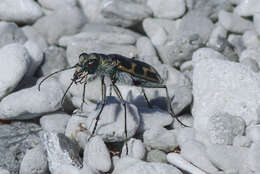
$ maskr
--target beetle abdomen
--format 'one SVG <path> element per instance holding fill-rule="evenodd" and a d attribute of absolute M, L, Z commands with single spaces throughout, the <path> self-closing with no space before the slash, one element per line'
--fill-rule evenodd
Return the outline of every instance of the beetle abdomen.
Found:
<path fill-rule="evenodd" d="M 126 72 L 136 77 L 149 81 L 160 84 L 162 83 L 162 79 L 157 71 L 150 65 L 141 61 L 124 57 L 120 55 L 108 55 L 111 56 L 117 61 L 117 65 L 116 68 L 121 71 Z"/>

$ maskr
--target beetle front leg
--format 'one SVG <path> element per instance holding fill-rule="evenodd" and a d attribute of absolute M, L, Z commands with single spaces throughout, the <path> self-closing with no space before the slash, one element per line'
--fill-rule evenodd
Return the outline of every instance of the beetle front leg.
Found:
<path fill-rule="evenodd" d="M 101 105 L 102 104 L 98 114 L 96 118 L 96 122 L 95 123 L 94 128 L 91 135 L 88 140 L 93 136 L 96 130 L 98 122 L 100 118 L 102 112 L 105 105 L 106 99 L 106 86 L 104 80 L 104 76 L 102 76 L 101 79 L 101 83 L 102 97 L 102 101 Z"/>

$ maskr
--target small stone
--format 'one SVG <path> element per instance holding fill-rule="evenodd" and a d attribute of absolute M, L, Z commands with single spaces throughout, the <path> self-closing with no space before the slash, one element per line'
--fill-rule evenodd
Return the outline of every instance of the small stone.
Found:
<path fill-rule="evenodd" d="M 245 147 L 249 148 L 250 147 L 252 143 L 252 139 L 248 136 L 236 136 L 233 141 L 233 146 Z"/>
<path fill-rule="evenodd" d="M 45 76 L 50 74 L 61 69 L 65 68 L 67 64 L 66 55 L 65 49 L 64 49 L 60 47 L 55 46 L 51 46 L 47 48 L 46 48 L 44 52 L 44 61 L 40 69 L 40 73 Z"/>
<path fill-rule="evenodd" d="M 45 8 L 53 10 L 57 10 L 62 8 L 65 7 L 72 7 L 76 6 L 77 1 L 75 0 L 62 0 L 64 1 L 56 0 L 39 0 L 39 2 L 38 0 L 39 4 Z"/>
<path fill-rule="evenodd" d="M 128 27 L 136 24 L 140 22 L 144 19 L 150 16 L 151 16 L 152 12 L 150 8 L 145 5 L 137 3 L 133 1 L 110 0 L 103 0 L 101 6 L 101 14 L 102 14 L 104 18 L 109 19 L 109 23 L 115 25 L 123 26 L 124 27 Z"/>
<path fill-rule="evenodd" d="M 260 149 L 260 145 L 259 140 L 258 142 L 254 142 L 249 149 L 247 163 L 248 164 L 250 169 L 256 173 L 260 172 L 260 168 L 259 161 L 260 155 L 259 151 Z"/>
<path fill-rule="evenodd" d="M 244 47 L 242 36 L 237 34 L 230 34 L 227 41 L 230 43 L 233 48 L 232 48 L 239 56 L 241 53 L 245 48 L 245 45 Z"/>
<path fill-rule="evenodd" d="M 43 51 L 48 47 L 46 40 L 43 38 L 44 37 L 40 35 L 34 27 L 30 26 L 24 26 L 22 29 L 22 30 L 27 38 L 29 39 L 27 40 L 30 40 L 36 43 L 37 43 L 38 47 Z"/>
<path fill-rule="evenodd" d="M 91 138 L 87 145 L 86 145 L 84 153 L 84 157 L 83 162 L 84 160 L 84 165 L 90 166 L 92 168 L 102 172 L 107 172 L 110 170 L 111 166 L 111 161 L 109 152 L 104 142 L 101 137 L 97 136 Z"/>
<path fill-rule="evenodd" d="M 227 12 L 223 10 L 221 11 L 220 11 L 218 16 L 220 24 L 222 25 L 228 30 L 232 32 L 242 33 L 246 31 L 246 30 L 250 30 L 253 29 L 253 23 L 250 21 L 242 18 L 236 14 Z"/>
<path fill-rule="evenodd" d="M 47 79 L 49 80 L 42 84 L 41 91 L 38 91 L 37 86 L 35 86 L 14 92 L 3 99 L 0 104 L 0 118 L 3 119 L 29 119 L 39 117 L 39 116 L 49 112 L 52 112 L 57 110 L 61 107 L 60 103 L 63 95 L 63 91 L 61 88 L 60 84 L 59 84 L 54 80 Z"/>
<path fill-rule="evenodd" d="M 98 32 L 104 33 L 103 32 L 107 33 L 122 34 L 130 35 L 136 39 L 137 40 L 140 36 L 141 38 L 141 34 L 140 34 L 129 29 L 124 28 L 116 26 L 106 24 L 92 23 L 87 23 L 82 27 L 81 32 L 95 33 L 95 32 L 99 33 Z M 99 0 L 95 0 L 96 3 Z M 83 1 L 87 2 L 86 0 Z"/>
<path fill-rule="evenodd" d="M 240 2 L 239 4 L 234 10 L 234 12 L 241 16 L 252 16 L 256 13 L 259 13 L 260 11 L 260 4 L 258 0 L 249 0 L 251 1 L 245 0 L 241 0 L 241 4 Z"/>
<path fill-rule="evenodd" d="M 135 43 L 136 42 L 135 38 L 130 35 L 124 34 L 115 33 L 107 32 L 82 32 L 72 36 L 63 36 L 59 41 L 59 45 L 67 47 L 66 46 L 70 43 L 74 42 L 93 41 L 97 41 L 106 43 L 117 44 L 128 44 L 130 45 Z"/>
<path fill-rule="evenodd" d="M 18 173 L 19 171 L 19 164 L 21 164 L 21 162 L 27 150 L 35 147 L 41 143 L 39 136 L 41 129 L 37 124 L 26 122 L 15 121 L 8 124 L 6 124 L 0 125 L 0 133 L 1 131 L 0 140 L 0 166 L 10 171 L 10 173 Z"/>
<path fill-rule="evenodd" d="M 136 47 L 135 47 L 131 45 L 126 45 L 110 44 L 97 41 L 91 41 L 83 42 L 85 41 L 81 42 L 77 42 L 69 44 L 67 48 L 67 52 L 66 52 L 69 65 L 74 65 L 78 62 L 78 58 L 80 54 L 84 52 L 91 53 L 111 54 L 119 54 L 130 58 L 132 57 L 136 57 L 137 53 Z"/>
<path fill-rule="evenodd" d="M 249 30 L 245 32 L 242 37 L 243 43 L 247 49 L 252 49 L 250 48 L 256 49 L 260 47 L 260 40 L 256 32 L 257 31 L 251 30 Z"/>
<path fill-rule="evenodd" d="M 31 61 L 31 59 L 29 53 L 28 53 L 26 48 L 20 44 L 9 44 L 0 49 L 0 57 L 1 61 L 0 68 L 0 99 L 1 99 L 13 91 L 18 84 L 26 73 L 30 65 Z"/>
<path fill-rule="evenodd" d="M 85 22 L 85 17 L 79 9 L 75 7 L 67 7 L 55 11 L 49 15 L 43 17 L 38 20 L 37 21 L 33 26 L 43 37 L 45 37 L 49 44 L 54 44 L 58 43 L 59 38 L 64 35 L 71 35 L 76 33 L 79 31 L 80 27 L 82 27 Z"/>
<path fill-rule="evenodd" d="M 0 174 L 9 174 L 11 173 L 7 170 L 0 167 Z"/>
<path fill-rule="evenodd" d="M 195 129 L 193 128 L 181 128 L 183 129 L 179 129 L 177 132 L 177 141 L 180 147 L 182 147 L 182 145 L 184 145 L 186 141 L 191 141 L 195 139 Z"/>
<path fill-rule="evenodd" d="M 258 36 L 260 36 L 260 13 L 256 13 L 253 18 L 254 26 L 256 33 L 257 31 Z"/>
<path fill-rule="evenodd" d="M 245 120 L 247 126 L 251 123 L 258 122 L 259 118 L 257 113 L 257 109 L 259 105 L 259 99 L 260 99 L 258 95 L 259 85 L 258 75 L 250 70 L 250 69 L 241 64 L 223 60 L 213 59 L 203 59 L 195 64 L 193 74 L 193 90 L 194 100 L 192 114 L 194 117 L 194 127 L 196 130 L 196 137 L 200 137 L 207 142 L 209 132 L 207 125 L 209 120 L 212 115 L 222 115 L 223 113 L 231 115 L 238 116 Z"/>
<path fill-rule="evenodd" d="M 166 153 L 160 150 L 154 149 L 156 150 L 152 150 L 147 153 L 146 161 L 147 160 L 149 162 L 155 162 L 166 163 L 167 161 L 166 155 L 167 155 Z"/>
<path fill-rule="evenodd" d="M 157 65 L 162 63 L 160 62 L 155 49 L 150 39 L 146 37 L 141 37 L 137 40 L 136 45 L 138 53 L 138 56 L 141 61 L 148 62 L 152 65 Z"/>
<path fill-rule="evenodd" d="M 38 45 L 38 44 L 33 41 L 30 40 L 28 41 L 24 44 L 25 48 L 27 48 L 28 52 L 29 53 L 31 58 L 31 62 L 26 74 L 25 78 L 27 78 L 33 76 L 34 76 L 35 73 L 38 68 L 42 62 L 43 60 L 43 52 L 39 46 Z"/>
<path fill-rule="evenodd" d="M 126 155 L 126 145 L 125 143 L 122 149 L 120 158 L 122 158 L 126 156 L 138 159 L 142 160 L 143 159 L 144 159 L 146 151 L 145 152 L 145 147 L 142 142 L 143 141 L 133 138 L 131 138 L 131 139 L 127 141 L 128 147 L 128 154 Z"/>
<path fill-rule="evenodd" d="M 18 27 L 15 23 L 10 23 L 3 21 L 1 21 L 0 24 L 0 48 L 6 45 L 13 43 L 17 43 L 24 44 L 26 42 L 27 38 L 25 35 L 25 33 L 19 28 Z"/>
<path fill-rule="evenodd" d="M 185 10 L 185 1 L 183 0 L 148 0 L 147 3 L 147 4 L 153 11 L 153 15 L 156 17 L 160 18 L 164 18 L 173 19 L 181 17 L 184 14 Z"/>
<path fill-rule="evenodd" d="M 260 125 L 254 125 L 247 127 L 246 132 L 246 133 L 250 139 L 254 142 L 256 142 L 260 141 Z"/>
<path fill-rule="evenodd" d="M 187 160 L 191 163 L 204 171 L 208 173 L 214 173 L 218 171 L 218 169 L 212 164 L 207 156 L 206 152 L 206 147 L 201 143 L 195 140 L 189 140 L 187 141 L 181 145 L 181 154 L 183 157 L 183 158 Z"/>
<path fill-rule="evenodd" d="M 259 66 L 255 59 L 249 58 L 245 58 L 241 60 L 240 63 L 248 67 L 254 72 L 259 72 L 260 68 L 259 70 Z"/>
<path fill-rule="evenodd" d="M 54 113 L 52 114 L 48 114 L 41 117 L 40 122 L 42 128 L 46 131 L 50 132 L 63 133 L 64 135 L 66 127 L 68 122 L 71 116 L 65 113 Z"/>
<path fill-rule="evenodd" d="M 37 20 L 37 19 L 43 15 L 43 13 L 40 7 L 35 1 L 31 0 L 21 0 L 23 1 L 17 0 L 10 1 L 8 0 L 2 0 L 0 6 L 0 19 L 2 20 L 20 23 L 25 24 L 31 24 Z"/>
<path fill-rule="evenodd" d="M 225 171 L 228 170 L 238 170 L 242 168 L 242 165 L 240 164 L 245 164 L 249 150 L 248 148 L 239 147 L 235 146 L 215 145 L 208 145 L 206 149 L 207 153 L 208 156 L 212 163 L 218 168 Z"/>
<path fill-rule="evenodd" d="M 258 48 L 259 49 L 255 49 L 251 48 L 253 49 L 245 49 L 241 54 L 239 58 L 239 60 L 242 64 L 242 62 L 247 63 L 249 63 L 244 61 L 250 61 L 254 64 L 256 65 L 254 66 L 255 65 L 251 66 L 255 68 L 252 69 L 257 71 L 255 71 L 256 73 L 259 68 L 260 64 L 259 55 L 260 57 L 260 49 Z"/>
<path fill-rule="evenodd" d="M 141 124 L 139 130 L 140 131 L 142 132 L 146 130 L 152 129 L 155 127 L 163 127 L 171 124 L 173 120 L 172 116 L 166 111 L 164 111 L 158 108 L 139 108 L 140 115 L 142 116 Z"/>
<path fill-rule="evenodd" d="M 227 31 L 222 25 L 218 24 L 212 32 L 210 36 L 209 40 L 207 44 L 211 47 L 215 48 L 219 50 L 223 49 L 222 48 L 222 44 L 223 45 L 222 43 L 221 45 L 220 38 L 226 38 L 227 36 Z"/>
<path fill-rule="evenodd" d="M 182 174 L 182 172 L 176 168 L 170 165 L 162 163 L 149 162 L 149 163 L 143 161 L 128 157 L 127 157 L 120 159 L 114 169 L 113 174 L 138 174 L 142 173 L 156 174 L 160 173 L 161 174 Z"/>
<path fill-rule="evenodd" d="M 189 173 L 196 174 L 206 174 L 205 172 L 193 165 L 184 159 L 180 154 L 174 153 L 169 153 L 167 156 L 167 158 L 168 162 L 181 169 L 185 171 L 188 171 Z"/>
<path fill-rule="evenodd" d="M 238 136 L 239 135 L 243 135 L 245 128 L 245 121 L 240 117 L 233 116 L 228 114 L 224 114 L 220 115 L 214 115 L 210 117 L 208 123 L 207 128 L 208 126 L 209 137 L 212 144 L 216 144 L 231 145 L 233 142 L 234 137 Z"/>
<path fill-rule="evenodd" d="M 143 136 L 143 140 L 145 145 L 154 149 L 158 149 L 167 152 L 174 150 L 178 145 L 176 138 L 176 134 L 174 130 L 168 130 L 164 128 L 160 127 L 156 127 L 156 128 L 151 129 L 144 132 Z"/>
<path fill-rule="evenodd" d="M 49 168 L 50 172 L 53 173 L 60 172 L 60 170 L 66 166 L 70 168 L 76 167 L 74 168 L 78 169 L 82 167 L 82 161 L 79 155 L 79 149 L 78 145 L 63 134 L 50 132 L 44 132 L 42 139 L 45 149 L 47 152 L 47 156 Z"/>
<path fill-rule="evenodd" d="M 21 164 L 19 173 L 22 174 L 36 174 L 34 173 L 40 174 L 44 174 L 48 171 L 47 158 L 42 145 L 39 145 L 34 148 L 27 151 L 23 159 Z"/>

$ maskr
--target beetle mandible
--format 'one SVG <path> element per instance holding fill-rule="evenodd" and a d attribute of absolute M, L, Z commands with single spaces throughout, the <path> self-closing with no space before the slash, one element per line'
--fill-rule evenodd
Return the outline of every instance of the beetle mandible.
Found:
<path fill-rule="evenodd" d="M 93 80 L 99 77 L 101 78 L 102 98 L 101 108 L 98 113 L 91 137 L 95 133 L 100 116 L 105 105 L 106 97 L 106 85 L 104 80 L 107 76 L 111 81 L 111 86 L 122 103 L 124 108 L 125 123 L 124 129 L 126 141 L 126 151 L 128 154 L 127 138 L 128 140 L 127 130 L 126 104 L 116 83 L 119 82 L 130 85 L 141 87 L 148 106 L 151 107 L 146 94 L 144 88 L 163 88 L 165 89 L 169 114 L 185 127 L 187 127 L 176 116 L 172 108 L 167 86 L 163 84 L 163 80 L 157 71 L 150 65 L 144 62 L 137 60 L 133 58 L 128 58 L 121 55 L 115 54 L 108 54 L 108 55 L 96 53 L 82 53 L 79 57 L 79 62 L 73 66 L 68 68 L 62 69 L 51 74 L 47 76 L 39 83 L 38 88 L 40 91 L 40 86 L 46 79 L 55 74 L 69 69 L 76 68 L 73 76 L 72 81 L 69 86 L 66 90 L 62 99 L 61 104 L 63 103 L 66 94 L 73 83 L 78 84 L 78 83 L 83 84 L 83 93 L 82 97 L 81 110 L 85 101 L 85 88 L 88 82 Z M 88 78 L 88 74 L 94 75 L 90 78 Z"/>

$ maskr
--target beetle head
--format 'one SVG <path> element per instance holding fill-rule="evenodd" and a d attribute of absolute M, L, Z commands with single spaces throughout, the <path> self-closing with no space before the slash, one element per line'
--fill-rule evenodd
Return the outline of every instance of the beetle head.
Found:
<path fill-rule="evenodd" d="M 73 80 L 76 81 L 76 80 L 84 78 L 87 74 L 94 74 L 96 71 L 98 67 L 99 63 L 99 57 L 94 53 L 91 54 L 83 53 L 79 55 L 79 62 L 75 71 Z"/>

